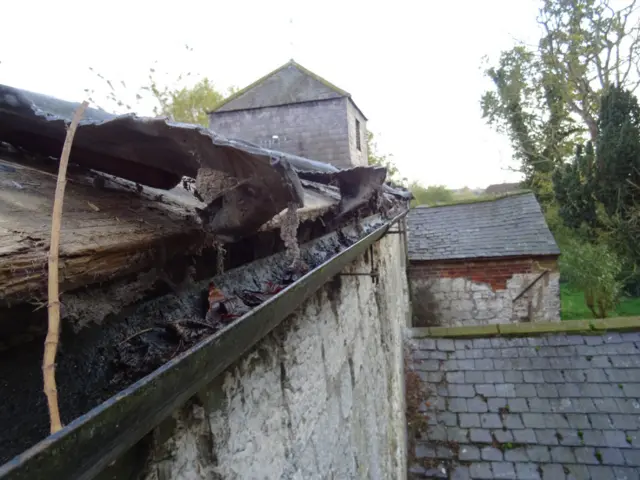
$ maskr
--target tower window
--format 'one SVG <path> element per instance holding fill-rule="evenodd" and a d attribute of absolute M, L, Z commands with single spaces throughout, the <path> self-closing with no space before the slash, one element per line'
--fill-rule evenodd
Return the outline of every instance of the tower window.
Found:
<path fill-rule="evenodd" d="M 361 137 L 360 126 L 360 122 L 357 118 L 355 121 L 356 142 L 356 146 L 358 151 L 361 151 Z"/>

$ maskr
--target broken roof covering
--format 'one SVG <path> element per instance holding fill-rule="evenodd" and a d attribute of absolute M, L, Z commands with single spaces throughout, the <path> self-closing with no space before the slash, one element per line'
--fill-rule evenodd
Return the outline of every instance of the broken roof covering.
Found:
<path fill-rule="evenodd" d="M 527 192 L 488 201 L 435 207 L 418 207 L 411 210 L 408 216 L 408 251 L 410 260 L 433 260 L 466 259 L 511 256 L 559 255 L 560 251 L 546 223 L 540 207 L 533 193 Z"/>
<path fill-rule="evenodd" d="M 210 224 L 214 233 L 241 236 L 254 231 L 290 205 L 303 206 L 304 195 L 300 180 L 306 178 L 319 183 L 339 185 L 341 197 L 339 213 L 343 214 L 367 203 L 373 194 L 379 191 L 386 177 L 386 169 L 378 167 L 357 167 L 347 170 L 340 170 L 330 165 L 260 147 L 243 141 L 225 138 L 203 127 L 170 121 L 166 118 L 139 117 L 133 114 L 115 115 L 88 107 L 76 133 L 72 150 L 71 161 L 76 164 L 155 188 L 172 189 L 184 176 L 195 177 L 200 167 L 221 171 L 240 180 L 234 189 L 223 192 L 220 197 L 222 207 L 216 207 Z M 67 127 L 78 104 L 0 84 L 0 140 L 33 153 L 58 158 L 62 149 Z M 387 194 L 403 197 L 406 193 L 384 187 Z"/>
<path fill-rule="evenodd" d="M 219 113 L 284 105 L 341 98 L 345 97 L 349 99 L 366 120 L 365 116 L 355 103 L 349 93 L 343 90 L 294 61 L 290 61 L 262 77 L 246 87 L 233 94 L 215 107 L 211 113 Z"/>

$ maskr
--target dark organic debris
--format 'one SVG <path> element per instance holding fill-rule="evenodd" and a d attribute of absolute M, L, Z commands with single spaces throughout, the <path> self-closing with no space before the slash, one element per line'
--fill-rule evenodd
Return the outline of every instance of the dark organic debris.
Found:
<path fill-rule="evenodd" d="M 117 347 L 114 364 L 117 373 L 112 382 L 119 384 L 129 384 L 148 374 L 173 358 L 241 317 L 279 293 L 288 286 L 296 282 L 310 270 L 321 264 L 342 249 L 353 244 L 354 239 L 340 232 L 334 252 L 307 251 L 304 261 L 296 266 L 291 266 L 282 270 L 277 279 L 265 282 L 260 290 L 240 289 L 229 296 L 211 282 L 206 293 L 207 301 L 207 309 L 202 320 L 183 320 L 160 324 L 137 332 L 125 339 Z"/>

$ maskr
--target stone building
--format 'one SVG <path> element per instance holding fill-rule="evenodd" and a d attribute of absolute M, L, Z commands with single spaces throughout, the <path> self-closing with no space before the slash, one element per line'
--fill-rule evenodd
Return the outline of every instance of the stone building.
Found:
<path fill-rule="evenodd" d="M 472 203 L 433 207 L 418 207 L 410 211 L 408 222 L 409 277 L 411 282 L 414 322 L 415 326 L 449 326 L 548 321 L 560 321 L 560 305 L 558 259 L 560 251 L 546 223 L 539 204 L 532 193 L 526 192 L 502 198 Z"/>
<path fill-rule="evenodd" d="M 231 96 L 209 114 L 210 128 L 221 135 L 244 140 L 266 148 L 273 149 L 328 163 L 340 168 L 367 165 L 367 119 L 354 102 L 350 94 L 291 60 L 287 63 Z"/>

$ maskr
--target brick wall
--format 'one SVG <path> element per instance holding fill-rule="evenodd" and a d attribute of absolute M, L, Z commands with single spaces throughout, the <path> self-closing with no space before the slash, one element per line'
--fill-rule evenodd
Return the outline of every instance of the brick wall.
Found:
<path fill-rule="evenodd" d="M 463 261 L 412 262 L 409 269 L 414 313 L 414 326 L 436 325 L 448 326 L 519 322 L 524 321 L 560 321 L 559 276 L 556 257 L 536 257 Z M 545 270 L 549 270 L 537 283 L 516 301 L 517 296 Z"/>
<path fill-rule="evenodd" d="M 268 148 L 274 149 L 328 163 L 341 168 L 349 168 L 358 164 L 359 159 L 351 160 L 350 129 L 355 127 L 355 120 L 351 120 L 348 113 L 348 98 L 335 99 L 245 110 L 216 112 L 209 115 L 210 128 L 224 136 L 241 139 Z M 364 152 L 366 153 L 365 123 L 361 122 L 362 137 Z"/>

